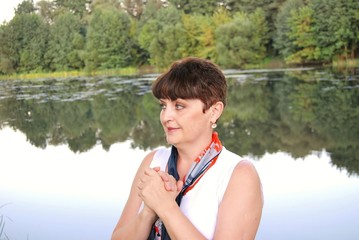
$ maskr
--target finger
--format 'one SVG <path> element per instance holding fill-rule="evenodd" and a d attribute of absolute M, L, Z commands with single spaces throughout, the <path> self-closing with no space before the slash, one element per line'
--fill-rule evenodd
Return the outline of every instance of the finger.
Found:
<path fill-rule="evenodd" d="M 161 170 L 160 167 L 156 166 L 158 167 L 154 167 L 153 170 L 156 170 L 154 171 L 159 172 Z"/>
<path fill-rule="evenodd" d="M 140 177 L 138 183 L 139 184 L 141 184 L 142 182 L 142 184 L 146 182 L 148 180 L 148 176 L 144 174 L 141 176 Z"/>
<path fill-rule="evenodd" d="M 160 171 L 158 173 L 161 177 L 163 181 L 167 182 L 171 179 L 169 179 L 169 176 L 166 172 Z"/>
<path fill-rule="evenodd" d="M 164 182 L 165 189 L 168 191 L 173 191 L 177 190 L 177 189 L 176 185 L 171 182 Z"/>
<path fill-rule="evenodd" d="M 141 182 L 140 181 L 137 185 L 137 189 L 142 190 L 143 188 L 143 183 Z"/>
<path fill-rule="evenodd" d="M 177 182 L 175 178 L 171 175 L 170 175 L 167 173 L 160 173 L 164 175 L 161 175 L 163 180 L 165 184 L 165 187 L 167 191 L 177 191 Z"/>
<path fill-rule="evenodd" d="M 152 176 L 155 174 L 157 174 L 157 171 L 153 170 L 155 169 L 150 168 L 146 168 L 144 172 L 145 175 Z"/>
<path fill-rule="evenodd" d="M 180 181 L 177 181 L 177 190 L 178 192 L 182 190 L 184 184 L 182 180 L 178 180 Z"/>

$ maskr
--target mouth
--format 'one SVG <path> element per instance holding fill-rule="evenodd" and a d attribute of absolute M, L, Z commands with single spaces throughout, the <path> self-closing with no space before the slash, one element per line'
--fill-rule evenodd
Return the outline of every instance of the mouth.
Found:
<path fill-rule="evenodd" d="M 180 128 L 168 127 L 166 129 L 168 133 L 174 132 L 175 131 L 179 129 Z"/>

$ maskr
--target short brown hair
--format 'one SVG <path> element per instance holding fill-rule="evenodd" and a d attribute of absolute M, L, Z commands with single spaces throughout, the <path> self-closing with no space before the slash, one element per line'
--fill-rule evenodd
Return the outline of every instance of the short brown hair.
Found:
<path fill-rule="evenodd" d="M 226 99 L 227 85 L 225 77 L 220 68 L 209 60 L 192 57 L 188 57 L 175 62 L 171 65 L 170 69 L 158 77 L 152 86 L 153 95 L 158 99 L 169 99 L 173 101 L 179 98 L 186 99 L 200 99 L 204 104 L 204 111 L 209 109 L 213 104 L 219 101 L 223 102 L 224 106 L 226 105 Z"/>

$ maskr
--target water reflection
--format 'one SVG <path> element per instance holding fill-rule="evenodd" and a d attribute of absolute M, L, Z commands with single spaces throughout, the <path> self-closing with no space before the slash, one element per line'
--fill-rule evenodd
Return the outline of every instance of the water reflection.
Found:
<path fill-rule="evenodd" d="M 0 239 L 39 240 L 79 240 L 83 239 L 92 240 L 110 239 L 111 232 L 117 221 L 129 192 L 132 180 L 137 169 L 146 152 L 138 149 L 131 149 L 129 141 L 113 144 L 107 152 L 99 145 L 86 152 L 80 154 L 72 152 L 66 145 L 48 146 L 45 150 L 34 146 L 26 141 L 26 136 L 22 133 L 6 127 L 0 131 L 0 141 L 1 151 L 0 164 L 1 168 L 0 181 L 0 217 L 4 224 L 0 224 Z"/>
<path fill-rule="evenodd" d="M 228 106 L 220 122 L 218 130 L 225 145 L 231 150 L 241 155 L 249 154 L 256 158 L 260 158 L 266 153 L 286 152 L 295 158 L 305 157 L 315 151 L 325 150 L 330 153 L 332 164 L 347 170 L 349 174 L 359 174 L 359 124 L 359 78 L 357 70 L 347 73 L 339 73 L 326 69 L 289 69 L 273 71 L 241 71 L 229 70 L 225 72 L 229 82 Z M 150 86 L 156 75 L 138 77 L 107 77 L 64 79 L 45 79 L 33 81 L 0 81 L 0 127 L 9 126 L 26 134 L 28 141 L 36 147 L 45 148 L 50 145 L 67 145 L 74 152 L 85 152 L 100 144 L 106 151 L 115 143 L 131 140 L 131 146 L 146 150 L 164 144 L 163 132 L 158 119 L 159 109 L 157 102 L 150 93 Z"/>
<path fill-rule="evenodd" d="M 48 146 L 45 150 L 30 144 L 23 133 L 6 127 L 0 131 L 0 140 L 1 152 L 0 165 L 2 170 L 0 176 L 0 207 L 0 216 L 4 217 L 6 225 L 3 232 L 9 237 L 0 239 L 73 240 L 85 239 L 89 240 L 110 239 L 111 232 L 117 221 L 129 193 L 131 181 L 146 151 L 131 148 L 130 141 L 113 144 L 108 151 L 98 145 L 81 154 L 72 152 L 66 145 Z M 359 231 L 357 227 L 359 207 L 359 182 L 357 177 L 348 177 L 347 172 L 331 166 L 330 157 L 324 150 L 307 156 L 301 159 L 293 159 L 289 154 L 281 152 L 264 154 L 259 161 L 253 161 L 261 177 L 265 199 L 262 220 L 256 240 L 286 239 L 301 240 L 334 239 L 359 239 Z M 243 156 L 251 160 L 251 156 Z"/>
<path fill-rule="evenodd" d="M 165 143 L 158 116 L 160 108 L 150 93 L 150 87 L 157 74 L 138 77 L 119 77 L 64 79 L 40 79 L 33 81 L 0 81 L 0 218 L 5 219 L 6 225 L 0 239 L 6 239 L 3 233 L 7 234 L 9 239 L 35 239 L 40 240 L 55 239 L 108 239 L 122 209 L 129 192 L 131 180 L 141 160 L 149 150 Z M 222 140 L 227 148 L 253 161 L 261 177 L 265 198 L 262 222 L 256 240 L 282 239 L 358 239 L 359 183 L 357 175 L 359 171 L 359 107 L 359 78 L 357 70 L 348 73 L 334 72 L 328 69 L 279 69 L 275 71 L 260 70 L 254 71 L 226 70 L 229 86 L 228 107 L 221 119 L 218 129 Z"/>

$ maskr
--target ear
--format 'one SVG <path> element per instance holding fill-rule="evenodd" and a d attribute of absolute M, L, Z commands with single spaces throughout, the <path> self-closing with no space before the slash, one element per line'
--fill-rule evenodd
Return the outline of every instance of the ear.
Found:
<path fill-rule="evenodd" d="M 216 123 L 219 118 L 221 115 L 223 111 L 224 107 L 224 106 L 223 102 L 219 101 L 215 103 L 211 106 L 210 110 L 211 108 L 211 121 L 212 123 Z"/>

